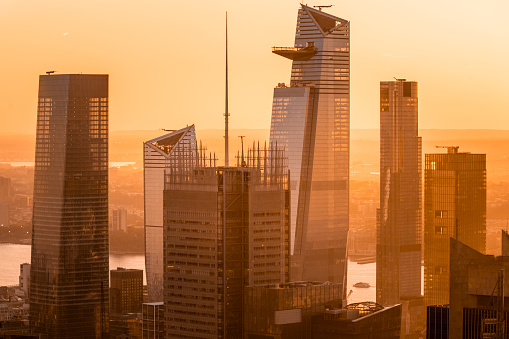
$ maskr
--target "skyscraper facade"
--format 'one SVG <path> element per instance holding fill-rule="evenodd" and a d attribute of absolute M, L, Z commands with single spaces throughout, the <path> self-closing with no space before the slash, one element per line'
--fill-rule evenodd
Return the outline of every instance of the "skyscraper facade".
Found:
<path fill-rule="evenodd" d="M 448 151 L 446 154 L 426 154 L 425 159 L 424 228 L 424 296 L 426 304 L 442 305 L 449 304 L 449 295 L 450 257 L 449 238 L 453 238 L 481 253 L 485 254 L 486 246 L 486 154 L 472 154 L 464 152 L 458 152 L 458 147 L 447 147 Z"/>
<path fill-rule="evenodd" d="M 108 283 L 109 254 L 108 239 L 108 75 L 93 75 L 76 74 L 72 75 L 41 75 L 39 81 L 39 91 L 34 180 L 33 223 L 30 290 L 30 324 L 33 332 L 46 334 L 52 338 L 101 338 L 108 330 L 108 306 L 109 302 Z"/>
<path fill-rule="evenodd" d="M 199 156 L 191 160 L 188 167 L 170 169 L 167 173 L 164 195 L 164 263 L 166 268 L 164 275 L 165 328 L 167 337 L 196 338 L 243 338 L 244 287 L 248 286 L 288 282 L 289 230 L 289 199 L 287 187 L 287 172 L 283 164 L 282 151 L 259 149 L 248 151 L 245 165 L 234 167 L 216 167 L 213 159 L 205 158 L 201 150 Z"/>
<path fill-rule="evenodd" d="M 165 172 L 168 168 L 184 166 L 184 159 L 188 159 L 189 153 L 196 154 L 197 149 L 195 129 L 194 124 L 182 129 L 169 133 L 157 138 L 144 142 L 144 191 L 145 245 L 145 260 L 148 295 L 150 302 L 158 302 L 163 301 L 163 194 L 165 178 Z"/>
<path fill-rule="evenodd" d="M 380 82 L 380 208 L 378 212 L 377 229 L 377 247 L 376 258 L 377 262 L 376 281 L 377 303 L 384 305 L 392 305 L 400 303 L 401 299 L 421 297 L 422 214 L 421 210 L 422 175 L 421 162 L 421 139 L 418 135 L 418 99 L 417 82 L 402 80 Z"/>
<path fill-rule="evenodd" d="M 291 201 L 291 245 L 293 256 L 291 274 L 293 280 L 329 281 L 346 284 L 347 254 L 346 250 L 348 229 L 349 179 L 350 89 L 350 26 L 348 21 L 301 4 L 298 15 L 294 47 L 273 47 L 273 53 L 293 60 L 290 86 L 281 83 L 274 91 L 270 137 L 270 144 L 285 148 L 290 174 Z"/>

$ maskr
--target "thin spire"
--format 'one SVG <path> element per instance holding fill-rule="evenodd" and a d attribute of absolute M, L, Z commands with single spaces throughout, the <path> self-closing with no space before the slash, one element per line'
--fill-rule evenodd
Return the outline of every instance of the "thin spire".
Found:
<path fill-rule="evenodd" d="M 225 71 L 226 69 L 225 80 L 225 114 L 224 112 L 225 120 L 225 167 L 229 167 L 229 143 L 228 128 L 229 120 L 228 122 L 229 117 L 228 104 L 228 41 L 227 18 L 227 11 L 226 14 L 226 66 Z"/>

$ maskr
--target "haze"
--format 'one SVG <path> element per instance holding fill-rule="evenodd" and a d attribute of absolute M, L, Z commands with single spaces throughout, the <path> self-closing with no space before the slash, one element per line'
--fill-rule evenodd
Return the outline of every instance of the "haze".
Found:
<path fill-rule="evenodd" d="M 269 129 L 273 87 L 279 82 L 289 82 L 291 61 L 272 55 L 270 46 L 293 46 L 294 31 L 298 1 L 172 1 L 26 1 L 4 0 L 0 3 L 0 44 L 2 51 L 0 58 L 0 71 L 3 80 L 0 84 L 0 133 L 35 133 L 38 75 L 51 70 L 61 73 L 110 73 L 110 130 L 178 128 L 195 122 L 198 129 L 222 128 L 224 104 L 224 17 L 227 9 L 229 20 L 230 61 L 230 123 L 232 128 Z M 330 1 L 336 5 L 327 11 L 352 22 L 351 67 L 351 128 L 379 128 L 379 80 L 391 80 L 394 76 L 419 81 L 419 124 L 421 128 L 465 128 L 506 129 L 509 124 L 508 80 L 509 34 L 506 17 L 509 10 L 509 2 L 503 0 L 475 1 Z"/>

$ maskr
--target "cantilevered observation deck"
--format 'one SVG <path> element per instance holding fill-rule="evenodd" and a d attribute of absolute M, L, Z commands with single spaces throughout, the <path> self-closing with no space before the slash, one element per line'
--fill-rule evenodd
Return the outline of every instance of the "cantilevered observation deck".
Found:
<path fill-rule="evenodd" d="M 272 47 L 272 53 L 279 55 L 294 61 L 306 61 L 311 59 L 319 51 L 315 47 L 313 42 L 308 42 L 306 47 Z"/>

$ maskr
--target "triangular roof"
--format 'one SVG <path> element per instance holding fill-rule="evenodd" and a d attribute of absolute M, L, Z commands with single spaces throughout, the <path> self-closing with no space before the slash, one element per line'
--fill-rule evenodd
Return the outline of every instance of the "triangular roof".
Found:
<path fill-rule="evenodd" d="M 164 155 L 170 155 L 175 145 L 177 145 L 188 132 L 192 130 L 194 131 L 194 124 L 181 129 L 145 142 L 145 144 L 161 153 L 164 153 Z"/>
<path fill-rule="evenodd" d="M 340 18 L 324 12 L 302 4 L 302 9 L 307 12 L 309 16 L 314 22 L 324 36 L 328 35 L 331 32 L 348 23 L 348 21 L 344 19 Z"/>

